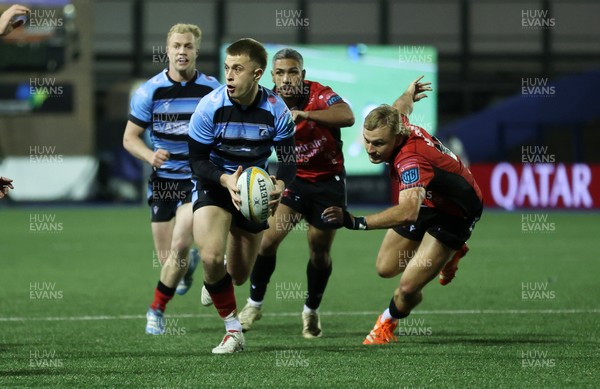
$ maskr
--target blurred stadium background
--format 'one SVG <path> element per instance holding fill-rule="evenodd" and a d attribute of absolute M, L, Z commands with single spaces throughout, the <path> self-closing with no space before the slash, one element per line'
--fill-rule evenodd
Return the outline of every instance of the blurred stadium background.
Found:
<path fill-rule="evenodd" d="M 142 202 L 147 168 L 123 151 L 121 139 L 127 116 L 129 96 L 138 84 L 166 67 L 165 33 L 176 22 L 195 22 L 204 30 L 198 64 L 201 71 L 219 77 L 223 44 L 248 35 L 268 44 L 297 46 L 306 52 L 308 77 L 332 86 L 352 104 L 356 117 L 361 119 L 373 105 L 391 101 L 415 75 L 425 74 L 436 88 L 430 99 L 418 104 L 413 120 L 437 135 L 468 158 L 486 195 L 487 205 L 507 208 L 534 207 L 594 208 L 600 204 L 596 147 L 600 139 L 597 88 L 600 82 L 600 28 L 595 20 L 600 8 L 595 1 L 476 1 L 458 0 L 422 1 L 381 0 L 377 1 L 184 1 L 170 2 L 147 0 L 102 1 L 38 0 L 22 3 L 33 6 L 34 13 L 29 24 L 0 40 L 0 173 L 15 180 L 16 189 L 2 207 L 24 202 L 75 201 L 121 203 Z M 386 174 L 381 167 L 370 166 L 361 152 L 360 119 L 355 126 L 344 132 L 349 178 L 350 203 L 386 203 L 390 200 Z M 536 164 L 546 162 L 552 164 L 549 168 L 524 167 L 523 163 Z M 11 2 L 1 0 L 0 7 L 7 8 Z M 269 75 L 263 77 L 263 84 L 270 85 Z"/>

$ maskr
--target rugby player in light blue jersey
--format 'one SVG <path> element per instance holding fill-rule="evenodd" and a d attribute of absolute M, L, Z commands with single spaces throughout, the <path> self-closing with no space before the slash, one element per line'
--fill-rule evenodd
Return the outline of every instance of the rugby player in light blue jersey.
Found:
<path fill-rule="evenodd" d="M 236 184 L 242 170 L 251 166 L 265 167 L 274 147 L 279 161 L 277 177 L 272 176 L 275 187 L 269 203 L 272 216 L 279 203 L 283 191 L 296 174 L 294 131 L 294 123 L 290 112 L 285 103 L 272 91 L 258 85 L 267 65 L 267 54 L 260 42 L 246 38 L 235 42 L 226 49 L 226 57 L 224 66 L 226 85 L 215 89 L 200 102 L 190 121 L 189 139 L 190 161 L 194 179 L 196 183 L 193 195 L 193 229 L 195 242 L 201 250 L 205 285 L 219 314 L 223 320 L 227 331 L 220 344 L 211 351 L 216 354 L 232 353 L 243 350 L 245 342 L 238 316 L 233 284 L 240 285 L 244 283 L 252 270 L 264 230 L 268 228 L 267 222 L 254 223 L 244 218 L 239 210 L 240 200 Z M 224 264 L 225 253 L 227 257 L 226 268 Z"/>
<path fill-rule="evenodd" d="M 146 334 L 161 334 L 165 331 L 163 317 L 166 306 L 175 293 L 183 294 L 190 288 L 193 272 L 198 262 L 197 250 L 189 251 L 193 243 L 192 228 L 192 182 L 187 139 L 190 117 L 201 99 L 220 85 L 215 78 L 204 75 L 196 70 L 196 63 L 202 32 L 195 24 L 175 24 L 167 34 L 167 54 L 169 61 L 168 67 L 142 85 L 136 92 L 131 101 L 131 108 L 123 139 L 123 145 L 130 153 L 153 167 L 153 172 L 148 185 L 148 203 L 151 209 L 151 225 L 156 254 L 162 266 L 160 279 L 154 293 L 154 300 L 147 313 Z M 140 137 L 146 130 L 150 131 L 153 149 L 149 148 Z"/>

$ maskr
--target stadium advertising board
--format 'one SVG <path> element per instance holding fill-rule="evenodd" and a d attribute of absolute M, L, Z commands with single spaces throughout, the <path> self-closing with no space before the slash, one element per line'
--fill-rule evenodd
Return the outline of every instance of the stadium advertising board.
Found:
<path fill-rule="evenodd" d="M 488 164 L 473 164 L 470 168 L 483 194 L 485 207 L 499 207 L 508 210 L 523 208 L 533 208 L 550 209 L 554 208 L 569 209 L 585 209 L 600 208 L 600 165 L 596 164 L 577 163 L 569 164 L 562 163 L 550 164 L 519 164 L 504 162 Z"/>

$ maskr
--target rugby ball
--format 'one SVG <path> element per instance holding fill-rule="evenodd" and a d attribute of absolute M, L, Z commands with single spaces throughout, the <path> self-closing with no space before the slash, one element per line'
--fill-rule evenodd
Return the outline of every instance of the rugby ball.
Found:
<path fill-rule="evenodd" d="M 242 172 L 237 181 L 237 186 L 241 202 L 240 210 L 244 217 L 253 222 L 257 223 L 261 223 L 267 220 L 269 216 L 269 194 L 274 190 L 274 186 L 268 173 L 263 169 L 256 167 L 250 167 Z"/>

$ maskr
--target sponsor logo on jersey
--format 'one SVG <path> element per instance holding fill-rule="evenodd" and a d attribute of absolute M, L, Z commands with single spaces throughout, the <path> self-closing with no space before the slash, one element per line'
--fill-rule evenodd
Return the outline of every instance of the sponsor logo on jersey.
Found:
<path fill-rule="evenodd" d="M 329 106 L 330 106 L 342 100 L 342 98 L 338 95 L 333 95 L 327 100 L 326 104 Z"/>
<path fill-rule="evenodd" d="M 419 169 L 418 167 L 412 167 L 402 172 L 401 176 L 401 180 L 404 185 L 408 185 L 413 184 L 419 181 L 420 178 Z"/>

